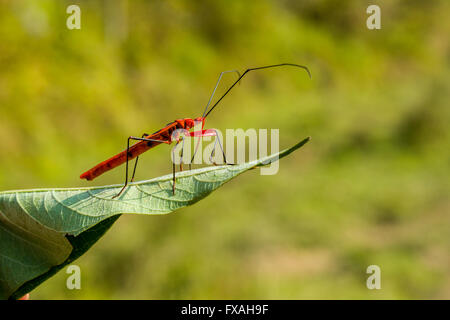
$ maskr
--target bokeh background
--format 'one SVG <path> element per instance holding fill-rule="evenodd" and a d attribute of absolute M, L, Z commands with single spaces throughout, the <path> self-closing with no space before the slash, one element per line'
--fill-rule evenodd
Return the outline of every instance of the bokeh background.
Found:
<path fill-rule="evenodd" d="M 302 149 L 281 161 L 278 175 L 261 177 L 256 170 L 242 175 L 197 204 L 165 216 L 122 216 L 105 236 L 77 262 L 82 272 L 82 290 L 67 290 L 64 270 L 31 292 L 31 299 L 446 299 L 450 298 L 450 111 L 449 106 L 450 84 L 450 3 L 446 1 L 345 1 L 331 0 L 309 1 L 195 1 L 181 0 L 159 1 L 63 1 L 57 0 L 23 1 L 0 0 L 0 184 L 2 190 L 48 187 L 70 187 L 122 183 L 123 168 L 114 170 L 90 183 L 79 180 L 79 174 L 126 147 L 126 137 L 154 131 L 176 118 L 200 116 L 220 71 L 285 62 L 306 64 L 314 75 L 311 81 L 299 70 L 281 69 L 250 73 L 208 118 L 208 128 L 279 128 L 281 149 L 290 146 L 309 135 L 313 140 Z M 137 179 L 147 179 L 170 173 L 169 147 L 162 146 L 142 156 Z M 381 5 L 381 30 L 366 29 L 366 7 L 371 4 Z M 81 9 L 81 30 L 66 29 L 66 7 L 77 3 Z M 366 289 L 366 268 L 373 263 L 381 268 L 381 290 Z M 234 79 L 230 74 L 219 88 L 221 94 Z"/>

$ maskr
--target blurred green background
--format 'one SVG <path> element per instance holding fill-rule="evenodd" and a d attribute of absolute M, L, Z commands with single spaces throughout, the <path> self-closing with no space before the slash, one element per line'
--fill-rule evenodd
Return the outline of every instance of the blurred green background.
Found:
<path fill-rule="evenodd" d="M 220 71 L 286 62 L 308 65 L 313 75 L 312 81 L 302 72 L 287 68 L 250 73 L 208 118 L 207 128 L 280 128 L 280 148 L 287 148 L 308 135 L 313 139 L 304 148 L 281 161 L 278 175 L 261 176 L 256 170 L 242 175 L 197 204 L 165 216 L 123 216 L 95 246 L 76 262 L 82 271 L 81 290 L 66 290 L 67 275 L 63 270 L 31 293 L 31 299 L 402 299 L 450 299 L 450 134 L 449 123 L 450 67 L 450 3 L 446 1 L 300 1 L 290 0 L 249 2 L 229 0 L 211 1 L 172 0 L 168 1 L 14 1 L 0 0 L 0 181 L 2 190 L 48 187 L 71 187 L 122 183 L 124 168 L 116 169 L 92 182 L 80 181 L 79 174 L 125 148 L 126 137 L 155 131 L 176 118 L 200 116 Z M 171 172 L 170 147 L 162 146 L 143 155 L 137 173 L 139 181 Z M 366 29 L 366 7 L 371 4 L 380 4 L 382 30 Z M 66 29 L 66 7 L 77 3 L 81 9 L 81 30 Z M 373 263 L 381 268 L 381 290 L 366 289 L 366 268 Z M 229 74 L 219 89 L 222 94 L 235 78 Z"/>

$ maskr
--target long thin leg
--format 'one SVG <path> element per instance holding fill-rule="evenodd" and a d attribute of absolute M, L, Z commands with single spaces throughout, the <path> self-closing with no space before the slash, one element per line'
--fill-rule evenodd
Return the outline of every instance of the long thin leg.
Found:
<path fill-rule="evenodd" d="M 200 136 L 199 139 L 196 144 L 193 155 L 189 164 L 189 170 L 193 169 L 192 168 L 192 163 L 194 160 L 196 154 L 198 150 L 202 136 Z"/>
<path fill-rule="evenodd" d="M 199 136 L 200 138 L 204 136 L 215 136 L 216 138 L 210 157 L 211 162 L 215 165 L 216 165 L 212 160 L 212 156 L 213 156 L 215 152 L 215 148 L 217 144 L 218 143 L 222 152 L 225 164 L 234 165 L 233 163 L 229 163 L 227 162 L 225 153 L 221 142 L 218 133 L 216 129 L 204 129 L 206 130 L 190 132 L 190 136 L 195 137 L 195 136 Z"/>
<path fill-rule="evenodd" d="M 114 195 L 112 199 L 113 199 L 119 196 L 124 190 L 128 184 L 128 170 L 129 154 L 130 144 L 130 140 L 147 141 L 151 141 L 158 142 L 167 143 L 167 141 L 161 140 L 152 139 L 142 138 L 130 136 L 127 140 L 126 164 L 125 177 L 125 181 L 124 185 L 118 194 Z"/>
<path fill-rule="evenodd" d="M 175 195 L 175 187 L 176 179 L 175 175 L 176 171 L 175 163 L 173 163 L 173 185 L 172 192 L 173 190 L 173 195 Z"/>
<path fill-rule="evenodd" d="M 180 141 L 181 140 L 177 140 L 176 144 L 172 150 L 172 154 L 173 172 L 173 185 L 172 192 L 173 190 L 173 195 L 175 195 L 175 191 L 176 177 L 175 175 L 176 171 L 176 167 L 174 159 L 175 159 L 175 150 Z"/>
<path fill-rule="evenodd" d="M 211 129 L 209 130 L 214 130 L 216 134 L 215 133 L 216 139 L 213 148 L 213 149 L 210 156 L 210 160 L 213 165 L 217 165 L 216 163 L 212 161 L 212 157 L 214 156 L 215 152 L 215 148 L 217 143 L 218 143 L 223 155 L 224 163 L 230 165 L 234 165 L 233 163 L 229 163 L 227 162 L 225 153 L 217 131 L 216 129 Z"/>
<path fill-rule="evenodd" d="M 133 182 L 134 180 L 135 175 L 138 162 L 139 158 L 139 156 L 136 157 L 136 158 L 134 167 L 132 175 L 130 182 Z M 145 133 L 140 137 L 144 138 L 145 136 L 149 136 L 149 134 Z"/>
<path fill-rule="evenodd" d="M 183 136 L 182 138 L 182 145 L 181 149 L 180 164 L 180 171 L 183 171 L 183 160 L 184 146 L 185 140 Z"/>

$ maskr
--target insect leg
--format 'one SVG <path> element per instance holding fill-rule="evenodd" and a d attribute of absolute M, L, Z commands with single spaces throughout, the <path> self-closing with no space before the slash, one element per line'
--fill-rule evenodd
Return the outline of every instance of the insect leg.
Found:
<path fill-rule="evenodd" d="M 129 155 L 130 144 L 130 140 L 149 141 L 153 141 L 158 142 L 167 143 L 167 141 L 161 140 L 152 139 L 142 138 L 130 136 L 127 140 L 126 159 L 125 181 L 124 185 L 118 194 L 114 195 L 112 199 L 113 199 L 119 196 L 124 190 L 128 184 L 128 165 L 129 159 L 130 153 Z"/>
<path fill-rule="evenodd" d="M 214 145 L 213 149 L 210 156 L 210 161 L 214 164 L 212 165 L 217 165 L 216 163 L 212 161 L 212 157 L 214 156 L 215 152 L 215 148 L 217 143 L 218 143 L 223 155 L 224 163 L 230 165 L 234 165 L 233 163 L 229 163 L 227 162 L 225 153 L 221 142 L 217 131 L 216 129 L 209 129 L 215 132 L 216 139 Z"/>
<path fill-rule="evenodd" d="M 180 161 L 180 171 L 183 171 L 183 157 L 184 147 L 185 139 L 183 135 L 182 139 L 182 143 Z"/>
<path fill-rule="evenodd" d="M 208 129 L 204 130 L 190 133 L 191 136 L 199 136 L 200 138 L 204 136 L 215 136 L 216 138 L 210 157 L 210 161 L 215 165 L 218 165 L 212 161 L 212 158 L 215 152 L 215 148 L 217 144 L 218 143 L 222 152 L 225 164 L 234 165 L 233 163 L 229 163 L 227 162 L 225 153 L 221 142 L 218 133 L 216 129 Z M 195 152 L 197 151 L 196 149 Z"/>
<path fill-rule="evenodd" d="M 172 150 L 172 155 L 173 171 L 173 185 L 172 192 L 173 190 L 173 195 L 175 195 L 175 189 L 176 179 L 175 175 L 176 171 L 176 167 L 174 159 L 175 159 L 175 151 L 176 147 L 179 143 L 179 140 L 177 140 L 176 144 Z"/>
<path fill-rule="evenodd" d="M 192 168 L 192 163 L 194 160 L 196 154 L 198 150 L 202 137 L 201 135 L 199 138 L 199 139 L 196 144 L 193 155 L 189 164 L 189 170 L 193 169 Z"/>
<path fill-rule="evenodd" d="M 138 162 L 139 158 L 139 156 L 136 157 L 136 158 L 134 167 L 132 175 L 130 182 L 133 182 L 134 180 L 135 175 Z M 140 137 L 144 138 L 145 136 L 149 136 L 147 135 L 149 134 L 145 133 Z"/>
<path fill-rule="evenodd" d="M 129 149 L 130 139 L 133 137 L 129 137 L 127 140 L 126 160 L 125 181 L 124 185 L 120 191 L 119 192 L 119 193 L 114 196 L 113 196 L 112 200 L 113 199 L 119 196 L 123 192 L 126 187 L 128 183 L 128 169 L 129 153 Z"/>

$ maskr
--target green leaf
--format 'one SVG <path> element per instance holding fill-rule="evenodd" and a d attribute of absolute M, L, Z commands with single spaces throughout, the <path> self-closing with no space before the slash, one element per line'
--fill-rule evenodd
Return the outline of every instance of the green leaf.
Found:
<path fill-rule="evenodd" d="M 255 161 L 237 165 L 216 166 L 181 172 L 176 175 L 176 194 L 172 195 L 172 174 L 153 179 L 130 184 L 120 197 L 112 199 L 122 186 L 118 185 L 84 188 L 42 189 L 0 192 L 0 299 L 18 298 L 29 292 L 62 268 L 82 255 L 105 233 L 121 214 L 166 214 L 199 201 L 229 180 L 250 169 L 269 164 L 285 156 L 304 145 L 310 139 L 307 138 L 291 148 Z"/>

